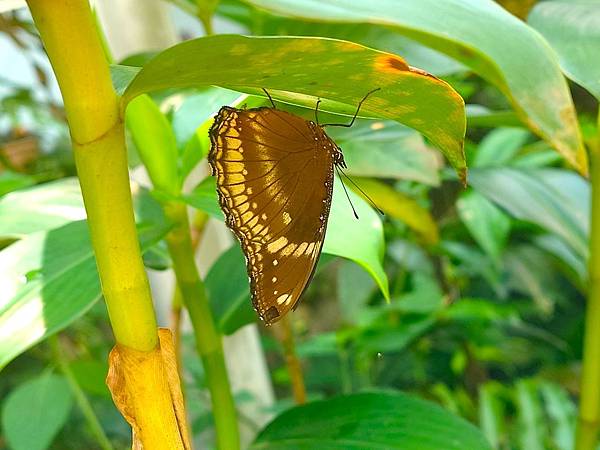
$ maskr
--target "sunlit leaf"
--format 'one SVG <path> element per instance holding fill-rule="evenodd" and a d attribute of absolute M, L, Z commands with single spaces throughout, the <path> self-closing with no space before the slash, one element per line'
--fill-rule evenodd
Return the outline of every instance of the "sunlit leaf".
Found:
<path fill-rule="evenodd" d="M 371 95 L 362 112 L 365 116 L 393 119 L 420 131 L 443 152 L 453 166 L 464 176 L 465 166 L 462 144 L 465 128 L 464 103 L 458 94 L 446 83 L 421 71 L 409 68 L 403 59 L 395 55 L 376 51 L 350 42 L 319 38 L 254 38 L 231 35 L 218 35 L 184 42 L 166 50 L 147 63 L 129 84 L 123 97 L 124 106 L 139 94 L 161 89 L 215 85 L 250 93 L 262 93 L 261 88 L 267 88 L 272 96 L 278 99 L 313 108 L 318 98 L 322 99 L 321 109 L 348 115 L 354 113 L 357 104 L 370 91 L 377 88 L 382 89 Z M 198 61 L 219 61 L 219 64 L 199 64 Z"/>
<path fill-rule="evenodd" d="M 86 312 L 102 296 L 94 256 L 90 242 L 87 222 L 77 221 L 46 231 L 40 231 L 29 235 L 0 252 L 0 284 L 3 288 L 0 292 L 0 369 L 15 357 L 38 342 L 64 328 Z M 165 235 L 168 229 L 154 225 L 139 230 L 142 249 L 145 250 Z"/>
<path fill-rule="evenodd" d="M 566 159 L 583 173 L 587 173 L 587 158 L 581 139 L 575 112 L 568 88 L 555 56 L 543 38 L 492 0 L 375 0 L 360 2 L 352 0 L 248 0 L 251 4 L 275 13 L 296 18 L 316 20 L 320 22 L 363 23 L 385 27 L 449 55 L 472 69 L 488 81 L 496 86 L 507 96 L 522 119 L 532 130 L 549 141 Z M 591 53 L 586 60 L 597 60 Z"/>

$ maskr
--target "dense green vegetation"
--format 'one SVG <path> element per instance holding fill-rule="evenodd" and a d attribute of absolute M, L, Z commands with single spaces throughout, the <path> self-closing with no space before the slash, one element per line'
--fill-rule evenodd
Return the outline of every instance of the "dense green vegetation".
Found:
<path fill-rule="evenodd" d="M 141 362 L 128 375 L 126 362 L 118 371 L 112 357 L 111 371 L 122 375 L 132 400 L 112 402 L 123 387 L 105 385 L 111 348 L 135 352 L 143 362 L 157 347 L 156 322 L 172 328 L 191 440 L 196 448 L 313 449 L 395 448 L 405 450 L 596 450 L 600 425 L 600 183 L 598 103 L 600 96 L 600 1 L 548 0 L 510 12 L 491 0 L 244 0 L 174 0 L 170 7 L 203 25 L 207 36 L 114 62 L 103 36 L 102 22 L 91 14 L 85 0 L 51 8 L 47 0 L 30 0 L 28 10 L 2 13 L 0 33 L 26 53 L 45 45 L 65 103 L 44 100 L 39 91 L 56 84 L 33 57 L 29 60 L 41 83 L 30 88 L 0 77 L 0 289 L 1 447 L 24 449 L 128 448 L 132 431 L 117 409 L 135 403 L 140 427 L 158 417 L 163 427 L 140 437 L 147 448 L 174 448 L 168 431 L 182 425 L 177 400 L 158 402 L 160 389 L 145 395 L 139 389 L 148 379 L 167 380 L 163 373 L 153 378 Z M 259 323 L 260 347 L 252 351 L 227 338 L 257 321 L 250 300 L 244 259 L 237 242 L 209 249 L 216 228 L 225 235 L 213 177 L 205 176 L 210 124 L 220 106 L 269 106 L 261 90 L 267 87 L 278 107 L 311 120 L 319 97 L 321 122 L 345 122 L 367 92 L 381 87 L 352 128 L 326 129 L 344 152 L 349 174 L 386 214 L 381 218 L 355 188 L 349 195 L 361 219 L 355 220 L 340 183 L 336 182 L 327 236 L 317 272 L 300 305 L 283 323 L 267 328 Z M 236 388 L 248 376 L 230 362 L 239 358 L 260 369 L 266 356 L 268 371 L 256 389 Z M 135 242 L 139 239 L 144 266 L 152 271 L 152 297 Z M 179 289 L 160 286 L 173 268 Z M 126 161 L 133 176 L 130 206 Z M 151 182 L 139 183 L 142 165 Z M 208 269 L 198 272 L 193 254 Z M 242 34 L 221 34 L 231 26 Z"/>

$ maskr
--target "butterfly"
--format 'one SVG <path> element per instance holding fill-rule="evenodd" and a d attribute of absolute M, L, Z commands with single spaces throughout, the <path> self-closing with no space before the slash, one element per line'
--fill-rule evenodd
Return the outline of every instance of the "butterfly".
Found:
<path fill-rule="evenodd" d="M 349 127 L 353 124 L 363 103 L 376 89 L 367 94 L 358 105 L 350 124 L 319 124 L 317 113 L 320 100 L 316 103 L 314 122 L 277 108 L 268 92 L 264 90 L 273 106 L 243 109 L 224 106 L 220 109 L 209 132 L 211 143 L 208 160 L 216 180 L 218 198 L 228 226 L 238 238 L 245 256 L 253 306 L 261 319 L 269 326 L 295 308 L 314 274 L 324 241 L 333 193 L 334 168 L 346 168 L 342 151 L 325 132 L 324 127 L 330 125 Z"/>

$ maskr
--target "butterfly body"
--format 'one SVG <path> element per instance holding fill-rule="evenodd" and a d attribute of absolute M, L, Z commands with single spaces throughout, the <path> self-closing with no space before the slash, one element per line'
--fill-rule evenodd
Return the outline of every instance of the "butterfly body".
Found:
<path fill-rule="evenodd" d="M 240 241 L 246 260 L 253 305 L 260 317 L 268 324 L 275 322 L 290 310 L 294 309 L 313 275 L 322 249 L 332 198 L 335 166 L 345 167 L 342 152 L 318 124 L 282 110 L 264 107 L 249 109 L 221 107 L 210 130 L 211 146 L 208 159 L 217 182 L 219 201 L 226 218 L 226 223 Z"/>

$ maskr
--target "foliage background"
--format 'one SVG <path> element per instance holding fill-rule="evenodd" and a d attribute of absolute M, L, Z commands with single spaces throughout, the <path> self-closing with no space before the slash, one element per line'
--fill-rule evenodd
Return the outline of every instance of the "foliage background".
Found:
<path fill-rule="evenodd" d="M 387 214 L 382 222 L 385 247 L 382 277 L 372 276 L 378 262 L 355 262 L 324 254 L 316 275 L 292 321 L 309 401 L 372 390 L 398 390 L 436 403 L 477 426 L 494 449 L 572 449 L 584 315 L 590 186 L 549 144 L 530 132 L 519 116 L 521 97 L 486 75 L 402 35 L 391 27 L 364 23 L 336 23 L 283 16 L 267 11 L 273 2 L 225 0 L 215 5 L 215 29 L 233 27 L 248 35 L 308 35 L 340 38 L 399 54 L 411 64 L 441 77 L 459 92 L 467 104 L 466 156 L 469 168 L 469 186 L 464 190 L 427 137 L 396 122 L 363 119 L 350 129 L 331 130 L 332 137 L 344 150 L 350 173 L 370 191 Z M 2 168 L 0 182 L 0 228 L 3 246 L 0 263 L 8 287 L 16 267 L 47 296 L 52 289 L 63 297 L 54 330 L 69 326 L 54 339 L 45 340 L 24 352 L 3 369 L 1 384 L 3 443 L 18 448 L 93 448 L 100 445 L 84 414 L 73 405 L 73 396 L 83 391 L 115 449 L 128 446 L 129 430 L 114 408 L 104 382 L 107 355 L 113 342 L 94 272 L 93 258 L 80 222 L 83 218 L 63 113 L 46 66 L 39 62 L 39 44 L 26 11 L 2 14 L 3 36 L 26 55 L 39 82 L 32 89 L 10 80 L 2 80 Z M 172 132 L 183 172 L 190 172 L 207 149 L 206 122 L 221 105 L 237 101 L 238 92 L 215 87 L 153 92 L 151 96 Z M 220 255 L 205 278 L 221 331 L 228 334 L 255 320 L 249 306 L 246 277 L 240 252 L 236 246 Z M 193 338 L 184 334 L 181 348 L 192 433 L 204 446 L 213 440 L 202 369 L 193 351 Z M 171 264 L 160 239 L 164 219 L 148 189 L 136 188 L 136 205 L 147 267 L 166 271 Z M 290 378 L 281 342 L 274 330 L 260 328 L 260 336 L 277 400 L 259 415 L 274 416 L 292 405 Z M 587 91 L 569 82 L 584 137 L 594 136 L 597 102 Z M 211 182 L 198 180 L 185 194 L 189 204 L 218 218 Z M 119 62 L 113 73 L 117 86 L 148 60 L 149 54 L 137 54 Z M 306 415 L 346 414 L 369 400 L 350 396 L 350 404 L 316 407 Z M 207 23 L 212 12 L 182 0 L 175 6 Z M 279 106 L 311 118 L 310 101 L 291 100 Z M 135 147 L 144 145 L 134 127 L 130 131 L 131 167 L 141 164 Z M 7 341 L 2 356 L 3 365 L 27 348 Z M 357 248 L 373 246 L 360 230 L 345 242 Z M 263 427 L 251 414 L 240 419 L 255 434 Z M 239 406 L 254 402 L 251 392 L 234 392 Z M 348 231 L 354 225 L 348 207 L 347 222 L 336 229 Z M 276 429 L 258 438 L 257 448 L 276 434 Z M 264 100 L 253 96 L 241 100 L 253 106 Z M 278 417 L 284 423 L 302 423 L 302 418 Z M 24 404 L 41 413 L 32 421 Z M 562 155 L 577 162 L 576 153 L 565 150 Z M 40 241 L 56 243 L 56 248 L 40 247 Z M 325 425 L 319 425 L 320 437 L 328 433 Z M 46 268 L 38 277 L 36 262 Z"/>

